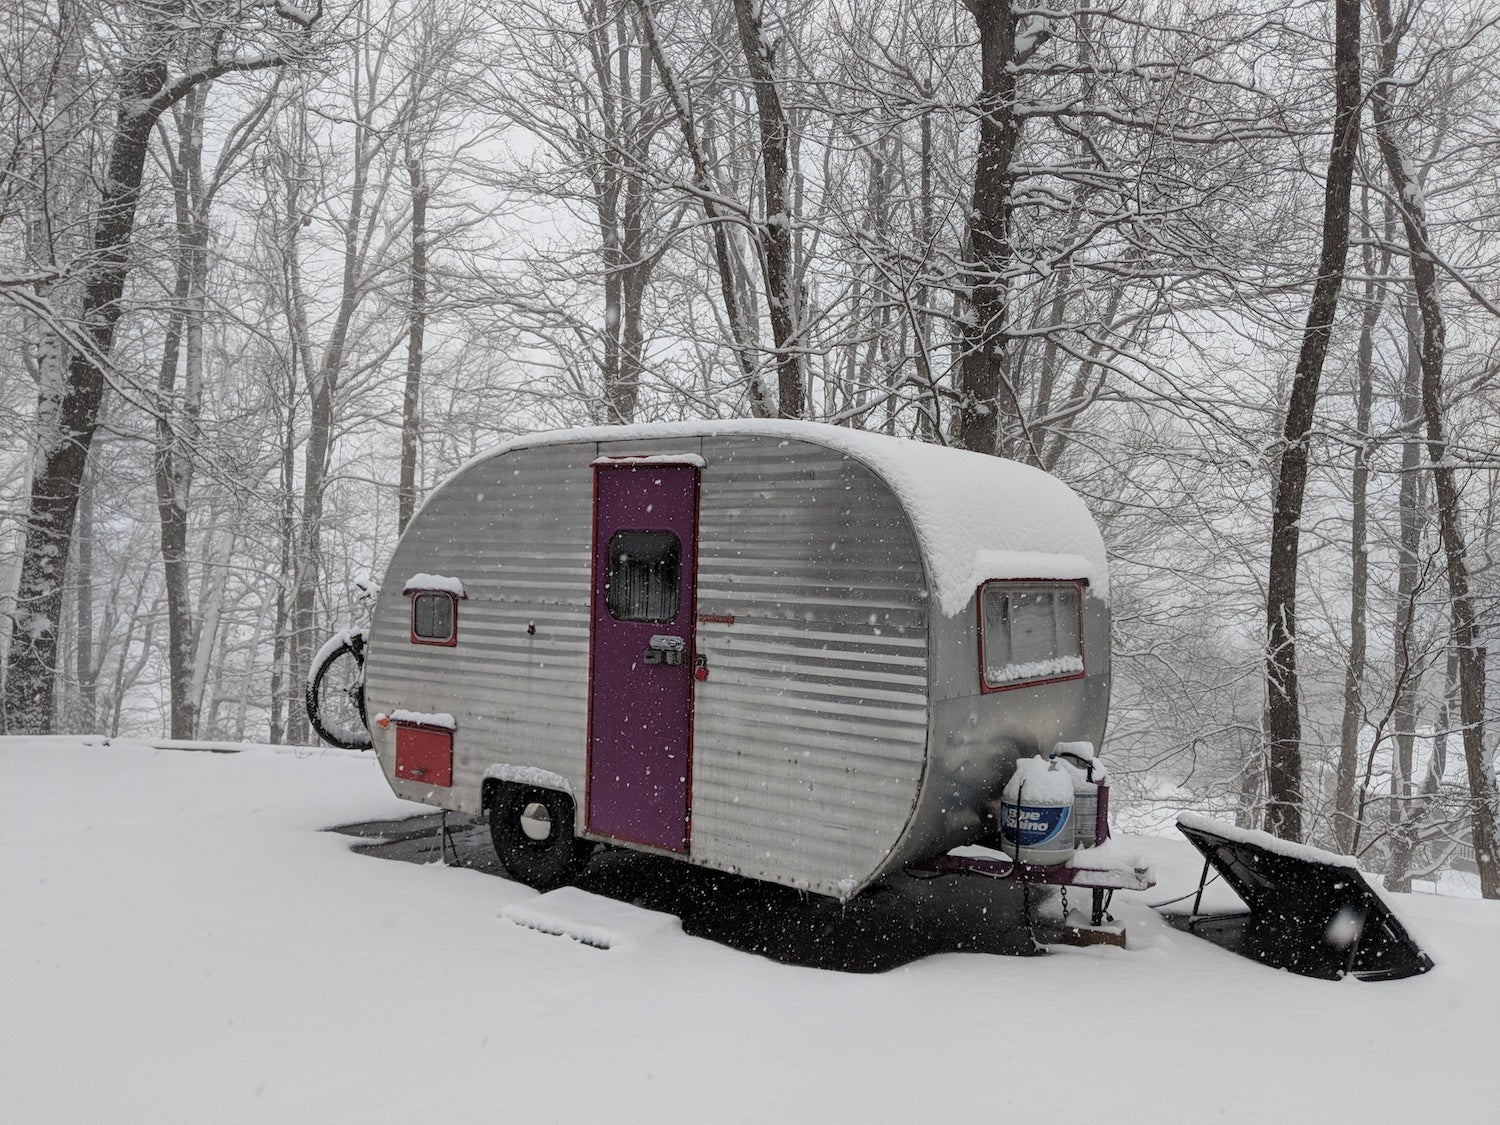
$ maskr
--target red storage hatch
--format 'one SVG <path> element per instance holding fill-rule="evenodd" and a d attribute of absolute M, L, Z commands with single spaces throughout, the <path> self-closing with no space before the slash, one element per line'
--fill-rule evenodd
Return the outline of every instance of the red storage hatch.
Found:
<path fill-rule="evenodd" d="M 396 726 L 396 777 L 433 786 L 450 787 L 452 783 L 452 730 L 398 722 Z"/>

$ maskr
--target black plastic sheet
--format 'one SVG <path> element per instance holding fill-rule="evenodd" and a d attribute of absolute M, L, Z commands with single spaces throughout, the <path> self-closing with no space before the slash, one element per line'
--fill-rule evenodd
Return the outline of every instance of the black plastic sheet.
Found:
<path fill-rule="evenodd" d="M 1435 964 L 1356 869 L 1333 855 L 1320 861 L 1312 848 L 1283 849 L 1247 838 L 1253 834 L 1194 818 L 1191 824 L 1179 821 L 1178 827 L 1245 902 L 1249 912 L 1168 918 L 1177 926 L 1240 954 L 1274 967 L 1316 978 L 1337 979 L 1347 975 L 1366 980 L 1400 979 L 1429 971 Z"/>

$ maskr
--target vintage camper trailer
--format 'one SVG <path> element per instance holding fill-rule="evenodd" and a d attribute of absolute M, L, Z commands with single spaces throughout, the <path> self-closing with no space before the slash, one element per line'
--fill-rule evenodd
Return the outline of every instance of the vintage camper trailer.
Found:
<path fill-rule="evenodd" d="M 465 814 L 487 814 L 501 860 L 514 875 L 543 887 L 568 880 L 599 841 L 847 899 L 890 872 L 916 866 L 1008 873 L 1005 862 L 946 855 L 964 844 L 991 844 L 1009 853 L 1013 870 L 1085 886 L 1149 886 L 1149 872 L 1087 859 L 1107 833 L 1093 754 L 1104 732 L 1110 685 L 1108 578 L 1102 538 L 1080 498 L 1048 473 L 1000 459 L 836 427 L 791 422 L 733 421 L 574 430 L 526 437 L 473 460 L 432 494 L 399 543 L 378 593 L 368 638 L 336 638 L 324 654 L 364 656 L 363 707 L 374 748 L 397 795 Z"/>

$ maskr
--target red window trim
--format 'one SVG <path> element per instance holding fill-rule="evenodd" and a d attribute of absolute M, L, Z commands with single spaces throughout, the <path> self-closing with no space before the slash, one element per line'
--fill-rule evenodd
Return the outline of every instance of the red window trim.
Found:
<path fill-rule="evenodd" d="M 987 694 L 1082 679 L 1087 673 L 1087 655 L 1084 643 L 1083 601 L 1088 579 L 1019 578 L 1008 579 L 991 579 L 981 583 L 976 592 L 976 625 L 978 640 L 978 669 L 981 694 Z M 1067 675 L 993 685 L 988 682 L 984 645 L 985 637 L 983 600 L 985 588 L 993 585 L 1074 585 L 1077 589 L 1077 631 L 1079 652 L 1083 667 L 1081 671 Z"/>
<path fill-rule="evenodd" d="M 457 643 L 458 629 L 458 596 L 451 591 L 415 588 L 405 591 L 410 599 L 409 631 L 411 643 L 439 647 L 455 647 Z M 415 630 L 415 606 L 418 597 L 423 595 L 442 595 L 448 597 L 452 605 L 452 631 L 446 640 L 420 637 Z"/>

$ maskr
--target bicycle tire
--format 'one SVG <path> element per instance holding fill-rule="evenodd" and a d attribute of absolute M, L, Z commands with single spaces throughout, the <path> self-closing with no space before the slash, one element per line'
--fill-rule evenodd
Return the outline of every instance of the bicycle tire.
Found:
<path fill-rule="evenodd" d="M 305 705 L 310 723 L 320 738 L 332 745 L 347 749 L 363 750 L 372 748 L 373 741 L 369 733 L 364 695 L 363 674 L 364 660 L 363 647 L 347 640 L 326 656 L 309 681 L 305 697 Z M 333 722 L 328 716 L 328 709 L 324 707 L 323 695 L 329 674 L 346 654 L 354 661 L 357 673 L 354 686 L 346 689 L 357 713 L 362 729 L 358 731 L 347 729 Z"/>

